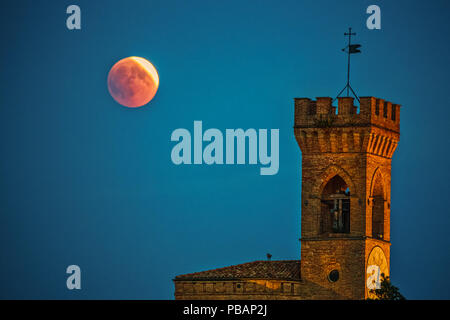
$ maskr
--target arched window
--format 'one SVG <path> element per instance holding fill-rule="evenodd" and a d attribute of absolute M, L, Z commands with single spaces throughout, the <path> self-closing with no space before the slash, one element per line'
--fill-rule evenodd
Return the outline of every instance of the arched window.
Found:
<path fill-rule="evenodd" d="M 345 182 L 340 176 L 336 175 L 328 182 L 322 192 L 321 205 L 321 233 L 350 233 L 350 192 L 349 188 Z"/>
<path fill-rule="evenodd" d="M 384 201 L 385 203 L 383 188 L 382 177 L 378 171 L 374 179 L 372 193 L 372 237 L 377 238 L 383 238 L 384 234 Z"/>

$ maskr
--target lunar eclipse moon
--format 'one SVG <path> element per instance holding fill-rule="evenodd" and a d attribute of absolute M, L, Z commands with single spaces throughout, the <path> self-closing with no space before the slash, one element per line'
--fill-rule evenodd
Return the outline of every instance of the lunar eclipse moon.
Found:
<path fill-rule="evenodd" d="M 120 104 L 127 107 L 134 108 L 140 107 L 145 105 L 151 101 L 157 92 L 159 84 L 159 77 L 156 68 L 146 59 L 139 57 L 128 57 L 117 62 L 111 69 L 108 75 L 107 84 L 108 82 L 108 89 L 112 97 Z"/>

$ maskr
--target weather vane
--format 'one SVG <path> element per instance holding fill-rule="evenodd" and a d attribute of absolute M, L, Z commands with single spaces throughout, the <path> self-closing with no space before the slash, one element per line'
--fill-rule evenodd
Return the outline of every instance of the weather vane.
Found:
<path fill-rule="evenodd" d="M 343 49 L 341 50 L 348 53 L 348 59 L 347 78 L 347 82 L 344 88 L 342 89 L 334 100 L 341 95 L 344 91 L 345 90 L 347 90 L 347 97 L 349 97 L 349 90 L 350 90 L 358 101 L 359 103 L 359 99 L 358 97 L 352 88 L 350 84 L 350 58 L 351 54 L 357 53 L 361 53 L 362 52 L 358 49 L 362 46 L 359 44 L 351 44 L 351 37 L 352 35 L 356 35 L 356 33 L 352 33 L 352 29 L 350 26 L 349 30 L 350 31 L 343 34 L 348 37 L 348 45 Z"/>

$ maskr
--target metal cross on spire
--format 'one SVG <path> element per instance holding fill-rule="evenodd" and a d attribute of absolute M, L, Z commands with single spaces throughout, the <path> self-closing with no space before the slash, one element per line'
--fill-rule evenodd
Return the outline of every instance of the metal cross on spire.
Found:
<path fill-rule="evenodd" d="M 349 97 L 349 90 L 350 90 L 358 101 L 359 103 L 359 99 L 358 97 L 352 88 L 350 84 L 350 55 L 356 53 L 360 53 L 362 52 L 358 49 L 362 46 L 359 44 L 351 44 L 351 37 L 352 35 L 356 35 L 356 33 L 352 33 L 352 29 L 350 26 L 348 34 L 346 31 L 343 35 L 348 36 L 348 45 L 343 49 L 341 50 L 348 53 L 348 59 L 347 78 L 347 82 L 345 86 L 340 92 L 334 100 L 341 95 L 344 91 L 345 90 L 347 90 L 347 97 Z"/>

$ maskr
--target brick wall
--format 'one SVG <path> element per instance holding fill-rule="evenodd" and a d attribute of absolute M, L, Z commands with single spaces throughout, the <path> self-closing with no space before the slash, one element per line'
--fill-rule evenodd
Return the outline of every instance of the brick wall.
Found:
<path fill-rule="evenodd" d="M 373 247 L 377 245 L 384 251 L 389 263 L 391 158 L 399 141 L 400 117 L 400 106 L 381 99 L 370 97 L 361 98 L 359 114 L 352 98 L 345 97 L 338 100 L 338 108 L 332 106 L 331 98 L 319 98 L 315 101 L 305 98 L 295 99 L 295 120 L 294 133 L 302 153 L 301 226 L 301 273 L 303 281 L 308 281 L 322 288 L 328 289 L 340 296 L 352 299 L 363 299 L 367 297 L 366 280 L 366 272 L 368 255 Z M 338 233 L 324 232 L 322 227 L 323 190 L 329 181 L 338 174 L 350 189 L 350 233 Z M 372 214 L 376 210 L 382 218 L 375 217 L 375 222 L 382 220 L 382 232 L 374 232 Z M 332 283 L 328 278 L 330 270 L 339 270 L 340 279 Z M 374 193 L 383 195 L 379 200 L 374 208 Z"/>
<path fill-rule="evenodd" d="M 317 299 L 344 299 L 347 297 L 340 297 L 330 290 L 327 290 L 307 281 L 294 281 L 255 279 L 240 279 L 233 281 L 175 281 L 175 298 L 178 300 L 203 300 L 207 299 L 222 300 L 232 300 L 236 299 L 247 300 L 294 300 Z"/>

